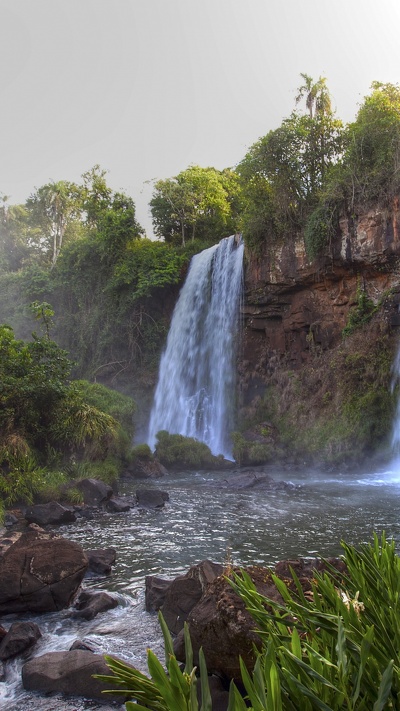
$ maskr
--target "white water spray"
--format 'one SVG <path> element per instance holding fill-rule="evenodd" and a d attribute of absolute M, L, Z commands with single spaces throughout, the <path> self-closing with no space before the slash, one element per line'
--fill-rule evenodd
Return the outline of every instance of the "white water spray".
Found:
<path fill-rule="evenodd" d="M 229 434 L 233 428 L 233 418 L 235 395 L 235 363 L 239 316 L 239 309 L 242 287 L 243 244 L 236 237 L 232 236 L 194 256 L 184 285 L 174 311 L 165 351 L 161 359 L 159 377 L 150 419 L 148 443 L 154 449 L 157 432 L 161 430 L 193 437 L 206 443 L 214 454 L 222 454 L 228 458 L 233 458 Z"/>
<path fill-rule="evenodd" d="M 400 396 L 398 398 L 395 417 L 393 425 L 392 438 L 391 444 L 393 455 L 394 464 L 400 472 Z M 392 366 L 392 378 L 391 389 L 393 394 L 395 388 L 400 381 L 400 347 L 399 347 Z"/>

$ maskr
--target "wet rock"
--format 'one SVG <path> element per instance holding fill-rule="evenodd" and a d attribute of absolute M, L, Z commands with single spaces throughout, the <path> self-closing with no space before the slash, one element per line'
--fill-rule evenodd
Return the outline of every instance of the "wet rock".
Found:
<path fill-rule="evenodd" d="M 102 481 L 91 478 L 87 478 L 76 482 L 75 487 L 81 491 L 83 495 L 85 504 L 91 506 L 97 506 L 111 498 L 114 493 L 112 487 Z"/>
<path fill-rule="evenodd" d="M 40 613 L 60 610 L 69 606 L 81 583 L 88 565 L 86 556 L 80 545 L 51 533 L 46 533 L 39 530 L 28 530 L 3 548 L 4 552 L 0 559 L 0 614 L 18 613 L 27 611 Z"/>
<path fill-rule="evenodd" d="M 255 662 L 255 648 L 261 647 L 261 640 L 254 630 L 255 625 L 243 602 L 230 585 L 225 576 L 221 575 L 213 580 L 204 590 L 202 597 L 189 613 L 187 617 L 194 655 L 194 663 L 198 665 L 198 653 L 201 646 L 205 655 L 208 671 L 240 682 L 241 676 L 239 661 L 240 655 L 248 669 L 252 669 Z M 302 588 L 305 592 L 311 589 L 311 581 L 316 569 L 323 570 L 325 564 L 319 559 L 283 561 L 276 566 L 276 572 L 294 592 L 297 588 L 290 572 L 291 567 L 297 572 Z M 256 588 L 261 594 L 270 599 L 281 603 L 282 599 L 273 581 L 271 569 L 253 566 L 246 569 Z M 183 631 L 181 630 L 174 641 L 174 651 L 178 659 L 183 661 L 185 657 Z M 337 559 L 332 559 L 331 564 L 338 569 L 339 577 L 343 571 L 343 562 Z"/>
<path fill-rule="evenodd" d="M 162 508 L 169 499 L 169 493 L 156 489 L 143 489 L 145 488 L 136 490 L 137 503 L 140 507 L 149 509 Z"/>
<path fill-rule="evenodd" d="M 253 668 L 255 661 L 254 647 L 260 648 L 261 640 L 254 631 L 254 621 L 247 611 L 243 602 L 230 586 L 224 576 L 220 576 L 208 585 L 201 599 L 190 612 L 187 618 L 194 652 L 194 663 L 198 665 L 198 653 L 201 646 L 205 655 L 208 672 L 234 679 L 240 683 L 241 677 L 239 661 L 239 654 L 249 669 Z M 271 573 L 265 568 L 249 568 L 247 570 L 259 591 L 269 596 L 277 595 L 277 591 L 271 580 Z M 178 659 L 182 661 L 185 655 L 184 646 L 183 629 L 174 641 L 174 651 Z"/>
<path fill-rule="evenodd" d="M 107 500 L 105 506 L 107 510 L 111 513 L 116 513 L 125 512 L 132 508 L 132 505 L 126 498 L 114 496 Z"/>
<path fill-rule="evenodd" d="M 229 700 L 229 692 L 219 677 L 212 675 L 208 677 L 209 688 L 212 702 L 212 711 L 227 711 Z M 201 686 L 198 682 L 197 689 L 199 704 L 201 703 Z"/>
<path fill-rule="evenodd" d="M 231 489 L 236 491 L 257 488 L 267 491 L 292 490 L 297 487 L 290 482 L 275 480 L 270 474 L 258 470 L 248 469 L 237 473 L 233 472 L 221 482 L 218 482 L 218 486 L 227 489 Z"/>
<path fill-rule="evenodd" d="M 85 551 L 88 559 L 88 570 L 97 574 L 106 575 L 111 574 L 111 569 L 116 560 L 116 550 L 113 548 L 109 548 L 105 549 L 97 549 Z"/>
<path fill-rule="evenodd" d="M 88 651 L 92 653 L 96 653 L 99 652 L 99 645 L 97 645 L 93 642 L 85 639 L 81 640 L 77 639 L 73 643 L 69 649 L 69 651 L 80 650 Z"/>
<path fill-rule="evenodd" d="M 113 608 L 118 607 L 118 602 L 114 597 L 107 593 L 103 592 L 95 592 L 83 591 L 78 598 L 76 605 L 77 611 L 72 615 L 76 618 L 82 618 L 86 620 L 91 620 L 99 614 Z"/>
<path fill-rule="evenodd" d="M 0 644 L 0 660 L 5 661 L 22 653 L 27 649 L 33 646 L 42 635 L 37 624 L 25 621 L 27 622 L 14 622 L 10 627 L 7 633 L 3 638 Z"/>
<path fill-rule="evenodd" d="M 69 509 L 64 507 L 56 501 L 53 501 L 46 504 L 39 504 L 26 508 L 25 517 L 28 522 L 36 524 L 40 526 L 53 525 L 60 525 L 71 522 L 76 521 L 76 514 Z"/>
<path fill-rule="evenodd" d="M 94 519 L 95 509 L 92 507 L 87 506 L 83 506 L 81 507 L 77 507 L 76 512 L 78 518 L 83 518 L 87 520 L 92 520 Z"/>
<path fill-rule="evenodd" d="M 137 458 L 125 471 L 125 474 L 133 477 L 150 479 L 155 478 L 160 478 L 168 474 L 168 470 L 156 459 Z"/>
<path fill-rule="evenodd" d="M 223 569 L 222 565 L 206 560 L 195 566 L 192 566 L 186 574 L 178 577 L 170 583 L 166 590 L 165 598 L 161 610 L 168 627 L 173 634 L 177 634 L 183 627 L 189 613 L 199 601 L 207 587 L 217 576 L 221 575 Z"/>
<path fill-rule="evenodd" d="M 84 650 L 74 650 L 61 652 L 50 652 L 30 660 L 22 667 L 22 683 L 26 690 L 47 694 L 55 692 L 70 696 L 78 696 L 90 699 L 106 699 L 103 693 L 110 685 L 92 676 L 110 674 L 110 670 L 106 664 L 103 656 Z M 124 696 L 107 694 L 107 699 L 114 699 L 120 702 Z"/>
<path fill-rule="evenodd" d="M 10 528 L 14 525 L 18 523 L 18 518 L 13 514 L 9 512 L 8 511 L 5 515 L 4 520 L 4 525 L 6 528 Z"/>
<path fill-rule="evenodd" d="M 157 612 L 162 606 L 164 604 L 166 593 L 173 581 L 157 576 L 146 576 L 145 581 L 145 609 L 149 612 Z"/>

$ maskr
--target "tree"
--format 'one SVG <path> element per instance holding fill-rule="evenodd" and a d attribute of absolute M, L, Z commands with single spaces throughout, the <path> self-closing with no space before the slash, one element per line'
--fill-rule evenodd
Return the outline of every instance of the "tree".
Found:
<path fill-rule="evenodd" d="M 341 177 L 347 185 L 348 200 L 353 206 L 356 201 L 369 201 L 379 199 L 386 199 L 392 197 L 399 188 L 400 184 L 400 86 L 388 83 L 373 82 L 371 87 L 372 91 L 365 99 L 359 110 L 355 121 L 347 128 L 347 146 L 344 157 Z"/>
<path fill-rule="evenodd" d="M 8 205 L 9 198 L 3 195 L 1 199 L 0 212 L 0 266 L 5 271 L 14 271 L 20 268 L 30 257 L 28 213 L 24 205 Z"/>
<path fill-rule="evenodd" d="M 67 181 L 49 182 L 30 196 L 26 203 L 29 213 L 30 223 L 40 229 L 39 248 L 50 256 L 51 266 L 54 267 L 59 256 L 67 229 L 70 224 L 81 216 L 82 208 L 82 195 L 80 187 L 73 183 Z"/>
<path fill-rule="evenodd" d="M 239 201 L 240 188 L 238 178 L 234 172 L 229 170 L 219 171 L 213 168 L 202 168 L 198 166 L 191 166 L 173 178 L 157 181 L 150 204 L 155 232 L 159 236 L 170 242 L 180 241 L 183 246 L 189 238 L 202 240 L 214 243 L 234 231 L 239 209 Z"/>
<path fill-rule="evenodd" d="M 298 93 L 296 97 L 296 105 L 300 102 L 305 95 L 306 99 L 306 107 L 309 112 L 309 116 L 312 120 L 316 114 L 326 114 L 331 113 L 331 99 L 329 91 L 326 84 L 326 77 L 321 77 L 315 82 L 310 76 L 305 73 L 300 74 L 305 83 L 298 88 Z"/>
<path fill-rule="evenodd" d="M 276 129 L 271 131 L 253 146 L 237 168 L 242 180 L 245 203 L 243 231 L 246 239 L 254 244 L 259 244 L 266 239 L 273 240 L 292 232 L 298 232 L 303 228 L 307 217 L 317 204 L 326 186 L 329 172 L 342 155 L 343 136 L 342 123 L 336 118 L 332 110 L 325 78 L 320 78 L 316 83 L 307 75 L 302 75 L 306 83 L 299 88 L 296 103 L 305 95 L 308 114 L 299 114 L 296 110 Z"/>

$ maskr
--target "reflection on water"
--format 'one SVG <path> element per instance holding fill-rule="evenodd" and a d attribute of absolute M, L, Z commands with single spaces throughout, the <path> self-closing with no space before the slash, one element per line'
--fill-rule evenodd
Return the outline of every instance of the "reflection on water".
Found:
<path fill-rule="evenodd" d="M 400 543 L 400 468 L 393 466 L 391 470 L 372 473 L 322 475 L 317 472 L 271 472 L 275 479 L 289 479 L 296 486 L 289 490 L 265 491 L 256 488 L 236 491 L 222 488 L 229 473 L 188 473 L 165 477 L 162 481 L 143 485 L 163 488 L 169 492 L 170 500 L 161 511 L 140 511 L 136 508 L 124 514 L 104 514 L 92 521 L 79 521 L 60 530 L 62 534 L 82 544 L 84 548 L 115 547 L 118 553 L 117 563 L 111 577 L 88 581 L 88 585 L 116 592 L 120 597 L 121 605 L 90 622 L 72 620 L 67 612 L 35 618 L 45 635 L 34 654 L 54 649 L 67 650 L 75 638 L 89 638 L 101 651 L 119 655 L 129 660 L 141 669 L 146 670 L 146 648 L 150 646 L 160 654 L 160 641 L 156 618 L 144 612 L 144 576 L 151 574 L 173 576 L 186 570 L 189 566 L 207 558 L 222 562 L 229 556 L 234 563 L 270 565 L 283 558 L 312 555 L 332 556 L 340 553 L 340 539 L 352 544 L 371 541 L 373 531 L 385 533 Z M 0 684 L 0 707 L 13 711 L 30 708 L 59 711 L 97 709 L 99 705 L 89 701 L 71 705 L 65 701 L 51 701 L 23 693 L 19 680 L 21 662 L 15 662 L 7 669 L 7 684 Z M 138 484 L 124 484 L 125 493 L 132 493 Z"/>

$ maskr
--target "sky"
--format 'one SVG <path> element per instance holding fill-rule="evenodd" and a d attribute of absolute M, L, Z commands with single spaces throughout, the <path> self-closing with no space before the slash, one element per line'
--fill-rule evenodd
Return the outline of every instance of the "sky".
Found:
<path fill-rule="evenodd" d="M 53 180 L 80 181 L 81 174 L 98 164 L 107 171 L 108 184 L 115 190 L 123 190 L 135 200 L 139 222 L 152 234 L 148 203 L 152 193 L 152 180 L 172 177 L 192 164 L 221 169 L 235 166 L 259 137 L 276 128 L 295 106 L 296 89 L 301 85 L 301 71 L 316 79 L 325 75 L 339 118 L 351 122 L 372 81 L 400 83 L 400 0 L 293 0 L 0 0 L 0 196 L 9 195 L 11 204 L 24 202 L 37 187 Z"/>

